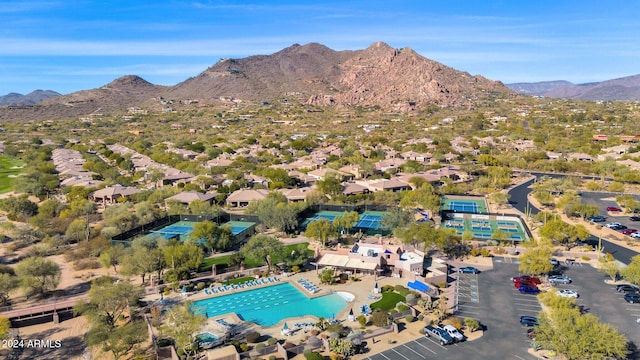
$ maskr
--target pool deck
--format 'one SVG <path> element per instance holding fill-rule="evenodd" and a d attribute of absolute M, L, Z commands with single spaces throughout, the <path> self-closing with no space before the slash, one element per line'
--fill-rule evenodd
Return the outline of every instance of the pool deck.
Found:
<path fill-rule="evenodd" d="M 364 305 L 377 301 L 368 298 L 372 293 L 376 280 L 380 288 L 385 285 L 395 286 L 399 284 L 405 286 L 408 280 L 390 277 L 377 277 L 377 281 L 372 275 L 358 275 L 359 281 L 348 281 L 344 284 L 327 285 L 321 284 L 315 270 L 298 273 L 287 277 L 276 275 L 281 281 L 257 286 L 208 295 L 201 291 L 184 296 L 179 294 L 171 296 L 179 301 L 184 300 L 195 301 L 222 296 L 236 292 L 247 291 L 263 287 L 281 284 L 285 282 L 290 282 L 300 291 L 308 297 L 312 298 L 326 295 L 337 292 L 345 292 L 354 295 L 354 300 L 348 303 L 344 310 L 336 314 L 336 319 L 348 324 L 350 323 L 357 324 L 357 321 L 348 321 L 349 310 L 353 308 L 356 318 L 360 313 L 359 309 Z M 263 327 L 253 323 L 244 322 L 234 312 L 209 318 L 201 331 L 204 332 L 208 331 L 222 337 L 228 329 L 218 323 L 217 320 L 224 320 L 231 324 L 242 325 L 244 329 L 251 328 L 263 334 L 270 335 L 277 338 L 283 338 L 281 331 L 284 322 L 286 322 L 292 331 L 290 335 L 286 337 L 287 341 L 296 343 L 308 336 L 306 328 L 295 329 L 294 323 L 315 322 L 319 319 L 311 315 L 284 319 L 273 326 Z M 317 286 L 321 290 L 313 295 L 308 292 L 298 284 L 297 280 L 303 278 Z M 158 295 L 152 295 L 149 299 L 156 299 Z"/>

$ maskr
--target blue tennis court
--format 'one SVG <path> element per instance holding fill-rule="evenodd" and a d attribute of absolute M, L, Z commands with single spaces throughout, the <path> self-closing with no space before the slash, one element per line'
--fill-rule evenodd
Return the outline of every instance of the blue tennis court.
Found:
<path fill-rule="evenodd" d="M 368 211 L 360 215 L 358 222 L 354 226 L 355 228 L 372 229 L 384 229 L 381 223 L 385 212 Z"/>
<path fill-rule="evenodd" d="M 465 213 L 473 213 L 478 214 L 483 213 L 487 213 L 487 204 L 485 199 L 481 198 L 459 197 L 449 196 L 445 196 L 442 200 L 442 209 L 449 211 Z"/>
<path fill-rule="evenodd" d="M 195 222 L 181 221 L 174 224 L 165 227 L 159 230 L 153 231 L 151 233 L 156 233 L 167 239 L 178 237 L 182 238 L 189 235 L 193 229 Z"/>

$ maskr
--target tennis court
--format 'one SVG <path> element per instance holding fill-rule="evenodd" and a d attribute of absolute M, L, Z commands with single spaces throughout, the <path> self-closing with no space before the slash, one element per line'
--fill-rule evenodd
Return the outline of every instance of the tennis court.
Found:
<path fill-rule="evenodd" d="M 222 224 L 220 225 L 229 227 L 233 235 L 235 236 L 241 233 L 247 229 L 257 224 L 253 222 L 235 221 L 230 221 Z"/>
<path fill-rule="evenodd" d="M 370 229 L 384 229 L 381 223 L 384 216 L 387 212 L 371 211 L 367 211 L 360 215 L 358 222 L 354 226 L 355 228 Z"/>
<path fill-rule="evenodd" d="M 475 198 L 469 198 L 445 196 L 442 200 L 442 210 L 466 213 L 483 214 L 487 213 L 487 203 L 485 199 Z"/>
<path fill-rule="evenodd" d="M 497 216 L 478 215 L 476 216 L 483 216 L 483 219 L 473 218 L 477 215 L 467 214 L 455 214 L 461 216 L 444 220 L 442 226 L 449 228 L 455 229 L 458 235 L 462 236 L 467 231 L 471 232 L 476 239 L 493 239 L 495 234 L 498 230 L 508 233 L 508 241 L 525 241 L 528 237 L 523 225 L 518 218 L 508 219 L 504 219 L 506 216 L 499 216 L 499 220 Z"/>
<path fill-rule="evenodd" d="M 186 238 L 190 234 L 194 227 L 195 222 L 185 221 L 180 221 L 170 225 L 158 230 L 152 231 L 152 233 L 158 234 L 167 239 L 178 238 L 182 239 Z"/>
<path fill-rule="evenodd" d="M 304 220 L 300 226 L 305 227 L 312 222 L 315 221 L 322 219 L 326 219 L 330 221 L 331 223 L 335 219 L 343 216 L 343 212 L 333 211 L 324 211 L 324 210 L 317 213 L 312 217 L 310 217 Z"/>

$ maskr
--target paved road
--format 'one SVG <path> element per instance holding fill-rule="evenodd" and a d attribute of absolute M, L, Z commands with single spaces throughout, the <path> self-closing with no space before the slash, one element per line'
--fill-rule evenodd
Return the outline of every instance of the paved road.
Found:
<path fill-rule="evenodd" d="M 536 181 L 533 179 L 515 187 L 509 191 L 511 203 L 515 208 L 524 213 L 530 211 L 532 215 L 538 214 L 539 210 L 528 202 L 528 195 L 532 190 L 528 187 Z M 611 242 L 602 239 L 602 245 L 607 253 L 611 253 L 616 259 L 626 264 L 630 264 L 632 256 L 639 255 L 636 251 L 623 247 Z M 598 245 L 598 237 L 591 235 L 585 242 L 593 246 Z M 549 174 L 532 173 L 533 175 L 538 177 Z M 602 197 L 610 197 L 610 195 L 602 195 Z M 604 205 L 605 207 L 611 205 Z"/>

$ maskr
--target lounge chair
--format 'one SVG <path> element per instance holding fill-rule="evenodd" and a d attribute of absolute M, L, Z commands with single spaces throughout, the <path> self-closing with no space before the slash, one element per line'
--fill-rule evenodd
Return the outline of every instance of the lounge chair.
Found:
<path fill-rule="evenodd" d="M 279 280 L 275 275 L 273 278 L 276 282 L 279 281 Z"/>
<path fill-rule="evenodd" d="M 269 283 L 273 283 L 273 281 L 270 276 L 269 278 L 268 276 L 267 280 Z"/>
<path fill-rule="evenodd" d="M 224 288 L 223 288 L 220 286 L 217 287 L 218 292 L 224 292 Z"/>
<path fill-rule="evenodd" d="M 251 286 L 247 280 L 246 282 L 245 280 L 244 285 L 247 287 Z"/>
<path fill-rule="evenodd" d="M 223 285 L 225 286 L 223 287 L 225 291 L 227 291 L 231 288 L 227 285 Z"/>
<path fill-rule="evenodd" d="M 211 294 L 214 294 L 218 292 L 214 287 L 210 287 L 209 290 Z"/>
<path fill-rule="evenodd" d="M 211 294 L 207 288 L 206 289 L 205 287 L 204 292 L 206 295 L 211 295 Z"/>
<path fill-rule="evenodd" d="M 260 279 L 262 284 L 266 284 L 267 283 L 264 278 L 262 278 Z"/>

